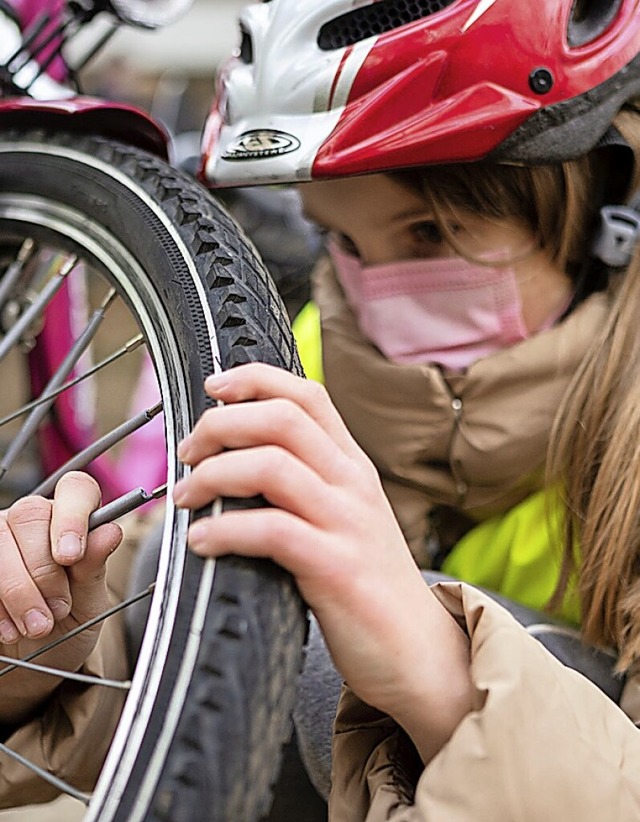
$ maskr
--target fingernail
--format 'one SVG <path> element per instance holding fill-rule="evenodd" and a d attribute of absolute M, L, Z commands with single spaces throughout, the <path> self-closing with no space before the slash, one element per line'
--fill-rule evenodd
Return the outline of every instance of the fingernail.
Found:
<path fill-rule="evenodd" d="M 72 560 L 79 559 L 82 555 L 82 541 L 78 534 L 70 532 L 62 535 L 58 542 L 56 554 L 59 559 L 68 560 Z"/>
<path fill-rule="evenodd" d="M 197 552 L 203 549 L 205 540 L 207 536 L 208 528 L 207 523 L 201 520 L 191 525 L 188 531 L 188 542 L 190 547 Z"/>
<path fill-rule="evenodd" d="M 52 598 L 47 600 L 46 599 L 47 604 L 53 615 L 55 620 L 61 620 L 66 618 L 69 614 L 70 610 L 70 604 L 61 598 Z"/>
<path fill-rule="evenodd" d="M 190 437 L 187 437 L 178 444 L 177 453 L 178 458 L 183 461 L 187 458 L 189 453 L 191 449 L 191 441 Z"/>
<path fill-rule="evenodd" d="M 205 390 L 211 394 L 219 394 L 228 384 L 228 379 L 227 375 L 223 373 L 224 374 L 214 374 L 206 378 L 205 383 Z"/>
<path fill-rule="evenodd" d="M 186 498 L 187 494 L 187 489 L 185 488 L 185 484 L 183 480 L 179 480 L 176 484 L 173 491 L 173 500 L 176 505 L 181 505 Z"/>
<path fill-rule="evenodd" d="M 51 626 L 51 620 L 43 613 L 34 609 L 28 612 L 27 613 L 24 618 L 24 622 L 27 634 L 32 637 L 37 637 L 47 632 Z"/>
<path fill-rule="evenodd" d="M 13 644 L 20 638 L 20 634 L 15 625 L 9 620 L 2 620 L 0 623 L 0 638 L 4 644 Z"/>

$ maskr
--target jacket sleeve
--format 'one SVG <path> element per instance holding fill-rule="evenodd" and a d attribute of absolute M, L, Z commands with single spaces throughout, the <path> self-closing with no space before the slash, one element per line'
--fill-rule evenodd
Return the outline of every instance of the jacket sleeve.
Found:
<path fill-rule="evenodd" d="M 402 730 L 390 719 L 359 701 L 347 687 L 342 694 L 335 727 L 330 818 L 335 822 L 491 822 L 498 820 L 525 822 L 565 822 L 569 819 L 588 819 L 592 822 L 636 822 L 640 817 L 640 733 L 630 719 L 592 683 L 560 663 L 521 627 L 504 609 L 477 590 L 460 583 L 441 583 L 432 590 L 466 629 L 471 639 L 471 672 L 475 690 L 475 709 L 462 721 L 447 744 L 424 769 L 418 761 L 415 750 Z"/>
<path fill-rule="evenodd" d="M 91 791 L 94 787 L 120 717 L 125 697 L 123 691 L 110 688 L 67 681 L 55 690 L 51 697 L 34 718 L 18 727 L 3 740 L 8 747 L 81 791 Z M 61 792 L 5 753 L 0 753 L 0 805 L 2 809 L 50 801 Z M 117 680 L 128 680 L 130 673 L 127 658 L 123 620 L 119 615 L 110 617 L 103 625 L 97 645 L 80 670 L 84 674 Z M 128 539 L 120 546 L 108 563 L 108 581 L 114 603 L 122 600 L 137 539 Z"/>

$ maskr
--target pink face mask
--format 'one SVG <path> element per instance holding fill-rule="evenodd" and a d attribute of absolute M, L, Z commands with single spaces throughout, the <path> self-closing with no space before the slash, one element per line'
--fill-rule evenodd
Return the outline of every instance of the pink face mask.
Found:
<path fill-rule="evenodd" d="M 524 324 L 518 287 L 513 270 L 510 266 L 491 267 L 472 263 L 461 257 L 415 259 L 374 266 L 363 266 L 357 258 L 341 250 L 336 243 L 330 241 L 328 249 L 349 303 L 355 314 L 361 331 L 388 359 L 399 363 L 436 362 L 449 369 L 462 370 L 478 360 L 527 338 L 529 334 Z"/>

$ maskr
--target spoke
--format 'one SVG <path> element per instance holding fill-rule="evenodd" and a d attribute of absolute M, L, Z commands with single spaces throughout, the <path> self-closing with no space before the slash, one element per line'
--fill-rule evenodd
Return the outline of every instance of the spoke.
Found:
<path fill-rule="evenodd" d="M 11 68 L 11 64 L 22 54 L 23 65 L 29 60 L 28 50 L 32 44 L 41 33 L 50 21 L 50 17 L 46 12 L 36 21 L 35 25 L 30 26 L 23 34 L 23 38 L 19 46 L 5 62 L 6 68 L 14 74 L 23 66 Z M 26 61 L 23 53 L 27 52 L 27 56 Z"/>
<path fill-rule="evenodd" d="M 25 263 L 31 258 L 36 247 L 35 242 L 29 238 L 23 242 L 14 261 L 9 265 L 2 277 L 0 284 L 0 306 L 2 306 L 13 288 L 22 275 Z"/>
<path fill-rule="evenodd" d="M 119 517 L 131 512 L 146 503 L 165 496 L 167 491 L 167 484 L 165 483 L 150 493 L 140 487 L 129 492 L 108 503 L 92 512 L 89 518 L 89 530 L 93 529 L 107 522 L 110 522 Z"/>
<path fill-rule="evenodd" d="M 65 383 L 53 393 L 42 396 L 24 405 L 20 408 L 0 419 L 0 427 L 9 423 L 43 403 L 55 398 L 67 390 L 92 376 L 102 369 L 110 365 L 122 357 L 132 352 L 145 343 L 143 335 L 141 334 L 134 337 L 110 355 L 94 365 L 85 372 L 72 380 Z"/>
<path fill-rule="evenodd" d="M 52 774 L 10 748 L 3 743 L 0 743 L 0 752 L 4 753 L 11 758 L 20 763 L 61 791 L 77 799 L 88 806 L 91 796 L 78 790 L 68 783 Z"/>
<path fill-rule="evenodd" d="M 93 58 L 96 54 L 100 52 L 118 30 L 120 29 L 121 25 L 120 21 L 115 21 L 110 23 L 110 27 L 105 32 L 98 40 L 95 44 L 93 44 L 88 52 L 82 56 L 81 60 L 74 64 L 72 70 L 75 75 L 83 69 Z"/>
<path fill-rule="evenodd" d="M 79 452 L 37 486 L 31 493 L 35 495 L 50 496 L 60 478 L 69 471 L 82 469 L 99 456 L 134 432 L 150 422 L 157 414 L 161 412 L 163 407 L 162 402 L 145 410 L 104 435 L 89 446 Z"/>
<path fill-rule="evenodd" d="M 46 285 L 38 296 L 7 333 L 0 343 L 0 362 L 19 340 L 23 334 L 41 314 L 63 284 L 67 276 L 73 269 L 77 263 L 77 257 L 73 256 L 67 258 L 58 271 Z"/>
<path fill-rule="evenodd" d="M 20 47 L 6 64 L 13 77 L 14 83 L 21 89 L 29 91 L 34 82 L 46 71 L 54 60 L 61 56 L 61 43 L 65 42 L 72 36 L 78 25 L 74 17 L 55 23 L 47 12 L 36 23 L 35 29 L 26 31 Z M 12 68 L 10 64 L 17 61 L 19 56 L 22 62 Z M 45 28 L 50 23 L 54 24 L 45 34 Z M 48 56 L 44 57 L 45 52 L 52 46 Z M 55 46 L 55 41 L 59 41 Z"/>
<path fill-rule="evenodd" d="M 0 662 L 11 665 L 15 668 L 21 668 L 57 677 L 76 681 L 89 684 L 98 684 L 102 686 L 122 690 L 130 690 L 131 686 L 131 682 L 127 680 L 123 681 L 108 679 L 90 675 L 87 675 L 25 661 L 6 656 L 0 654 Z"/>
<path fill-rule="evenodd" d="M 98 331 L 108 308 L 112 303 L 116 295 L 115 289 L 111 289 L 101 304 L 93 313 L 87 324 L 43 390 L 45 394 L 49 395 L 60 387 L 77 364 L 80 358 L 90 345 Z M 32 437 L 54 402 L 54 398 L 43 401 L 34 408 L 11 443 L 0 463 L 0 482 L 4 478 L 10 467 Z"/>
<path fill-rule="evenodd" d="M 58 45 L 52 49 L 47 57 L 43 56 L 47 48 L 56 40 L 64 42 L 70 36 L 68 32 L 74 33 L 74 28 L 78 30 L 74 20 L 72 19 L 57 24 L 57 26 L 48 32 L 47 37 L 39 42 L 36 49 L 32 53 L 33 62 L 35 63 L 36 72 L 30 79 L 29 87 L 42 75 L 44 74 L 53 62 L 61 56 L 61 47 Z"/>
<path fill-rule="evenodd" d="M 109 617 L 118 613 L 133 604 L 151 595 L 155 587 L 155 583 L 151 583 L 146 589 L 126 599 L 94 618 L 85 622 L 68 632 L 63 636 L 49 643 L 28 655 L 21 660 L 28 663 L 32 660 L 78 635 L 84 631 L 100 623 Z M 12 660 L 11 664 L 0 670 L 0 678 L 9 673 L 17 667 L 16 661 Z"/>

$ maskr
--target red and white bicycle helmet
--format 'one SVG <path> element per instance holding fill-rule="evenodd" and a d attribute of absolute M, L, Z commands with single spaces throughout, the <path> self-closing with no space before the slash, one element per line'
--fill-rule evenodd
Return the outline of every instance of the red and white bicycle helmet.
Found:
<path fill-rule="evenodd" d="M 242 41 L 237 53 L 219 76 L 217 100 L 204 134 L 204 177 L 216 186 L 305 181 L 428 164 L 484 159 L 531 164 L 553 162 L 579 156 L 596 145 L 625 101 L 640 94 L 640 0 L 351 0 L 271 0 L 248 7 L 241 16 Z"/>

